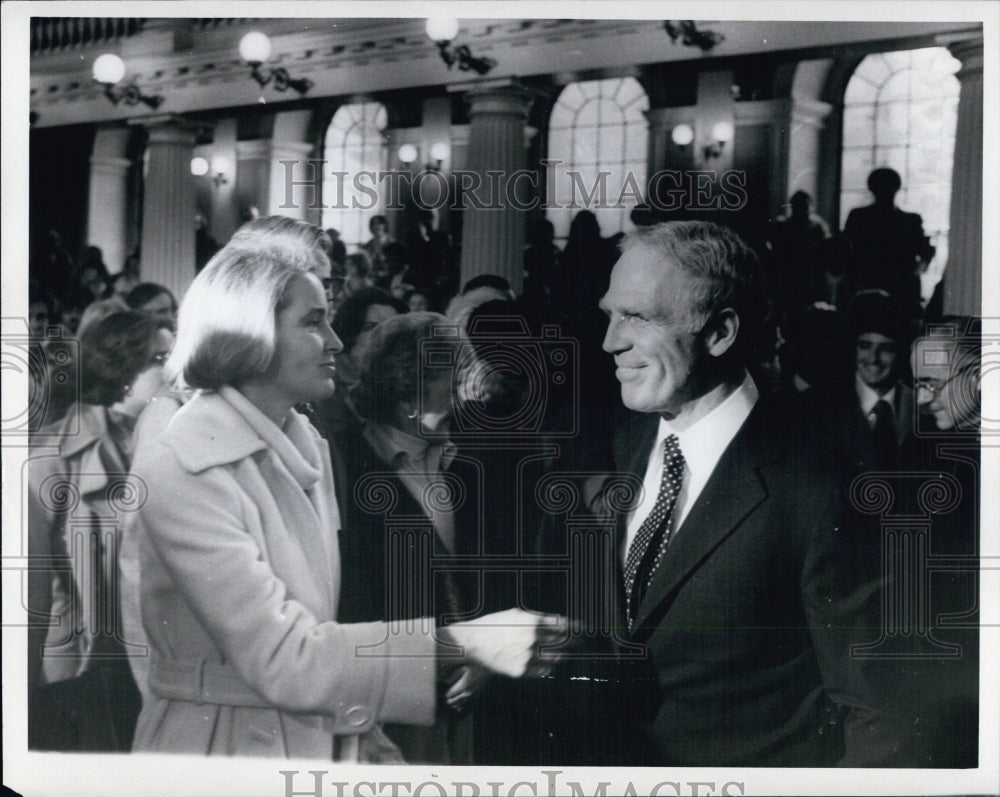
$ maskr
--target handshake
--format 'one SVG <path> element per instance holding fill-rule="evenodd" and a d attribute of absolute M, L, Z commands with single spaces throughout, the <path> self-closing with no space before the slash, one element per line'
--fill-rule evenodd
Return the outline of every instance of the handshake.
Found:
<path fill-rule="evenodd" d="M 445 699 L 450 707 L 459 710 L 489 675 L 496 674 L 512 677 L 545 677 L 562 655 L 556 648 L 568 640 L 568 622 L 564 617 L 534 613 L 519 609 L 510 609 L 467 621 L 438 628 L 439 651 L 438 659 L 442 666 L 444 679 L 450 683 Z"/>

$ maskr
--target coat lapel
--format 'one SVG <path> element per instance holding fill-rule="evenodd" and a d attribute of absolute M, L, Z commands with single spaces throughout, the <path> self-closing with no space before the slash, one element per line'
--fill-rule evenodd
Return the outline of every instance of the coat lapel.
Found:
<path fill-rule="evenodd" d="M 768 497 L 767 488 L 759 469 L 773 459 L 773 448 L 760 433 L 762 409 L 759 403 L 725 451 L 708 481 L 680 528 L 676 530 L 662 561 L 637 611 L 635 627 L 641 628 L 657 608 L 673 594 L 688 576 L 757 507 Z"/>

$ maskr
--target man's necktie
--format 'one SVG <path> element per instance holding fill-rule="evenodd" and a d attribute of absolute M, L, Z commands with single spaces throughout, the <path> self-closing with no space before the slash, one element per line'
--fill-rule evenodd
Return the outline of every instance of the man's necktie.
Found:
<path fill-rule="evenodd" d="M 659 490 L 653 509 L 639 529 L 628 551 L 624 573 L 628 624 L 631 629 L 639 603 L 659 563 L 667 544 L 673 508 L 681 488 L 684 460 L 676 435 L 671 434 L 664 442 L 664 468 Z"/>
<path fill-rule="evenodd" d="M 879 469 L 889 468 L 893 465 L 896 433 L 892 408 L 885 399 L 879 399 L 875 404 L 872 411 L 875 417 L 875 424 L 873 428 L 873 438 L 875 455 L 873 465 Z"/>

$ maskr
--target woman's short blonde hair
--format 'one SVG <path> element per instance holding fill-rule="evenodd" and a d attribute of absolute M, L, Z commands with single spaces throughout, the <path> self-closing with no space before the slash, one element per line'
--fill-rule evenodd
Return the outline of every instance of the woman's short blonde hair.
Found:
<path fill-rule="evenodd" d="M 184 297 L 179 310 L 177 340 L 166 366 L 166 376 L 184 388 L 217 389 L 223 385 L 238 385 L 265 372 L 274 354 L 277 317 L 286 288 L 294 276 L 307 273 L 325 274 L 329 268 L 330 240 L 320 227 L 280 215 L 256 219 L 242 226 L 196 277 Z"/>

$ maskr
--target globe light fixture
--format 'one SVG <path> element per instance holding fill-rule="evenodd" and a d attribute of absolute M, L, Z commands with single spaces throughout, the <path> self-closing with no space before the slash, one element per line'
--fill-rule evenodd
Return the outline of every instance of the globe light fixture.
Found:
<path fill-rule="evenodd" d="M 406 143 L 400 146 L 398 153 L 398 157 L 401 163 L 408 164 L 414 162 L 418 155 L 417 149 L 414 145 Z"/>
<path fill-rule="evenodd" d="M 675 126 L 671 133 L 672 141 L 679 146 L 687 146 L 691 144 L 694 139 L 694 131 L 690 125 L 681 123 Z"/>
<path fill-rule="evenodd" d="M 461 71 L 473 71 L 480 75 L 486 74 L 496 65 L 496 61 L 490 58 L 473 56 L 468 45 L 459 45 L 453 49 L 450 44 L 457 35 L 459 30 L 459 20 L 451 18 L 427 18 L 425 29 L 427 34 L 438 48 L 440 56 L 449 69 L 456 64 Z"/>
<path fill-rule="evenodd" d="M 192 159 L 190 165 L 191 175 L 198 177 L 204 176 L 208 173 L 210 166 L 208 160 L 203 157 L 197 156 Z"/>
<path fill-rule="evenodd" d="M 435 42 L 450 42 L 457 36 L 459 29 L 459 21 L 454 18 L 447 18 L 442 17 L 427 19 L 425 28 L 428 36 Z"/>
<path fill-rule="evenodd" d="M 251 31 L 244 35 L 240 40 L 238 48 L 240 56 L 251 68 L 251 76 L 262 87 L 274 80 L 274 89 L 284 92 L 290 87 L 300 94 L 306 94 L 314 84 L 309 78 L 292 78 L 288 71 L 282 67 L 265 68 L 263 65 L 272 54 L 272 43 L 267 35 L 259 31 Z"/>
<path fill-rule="evenodd" d="M 95 81 L 103 86 L 105 95 L 115 106 L 122 102 L 132 106 L 142 103 L 153 109 L 157 108 L 163 101 L 163 97 L 159 95 L 148 96 L 141 93 L 140 89 L 132 82 L 122 85 L 126 72 L 125 62 L 117 55 L 112 53 L 106 53 L 97 57 L 92 66 L 92 76 Z"/>

